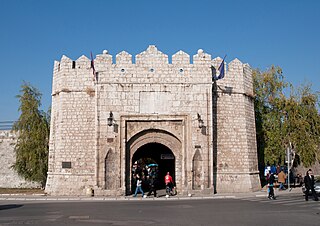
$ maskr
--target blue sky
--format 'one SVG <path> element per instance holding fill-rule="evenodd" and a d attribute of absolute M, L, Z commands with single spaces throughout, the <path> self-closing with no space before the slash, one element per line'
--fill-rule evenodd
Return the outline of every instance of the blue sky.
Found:
<path fill-rule="evenodd" d="M 75 60 L 82 55 L 90 56 L 90 50 L 95 55 L 106 49 L 114 56 L 123 50 L 135 55 L 143 51 L 150 45 L 156 45 L 159 50 L 170 56 L 180 50 L 187 52 L 192 57 L 200 48 L 214 57 L 228 55 L 226 61 L 229 62 L 237 57 L 243 62 L 249 63 L 252 67 L 264 70 L 273 64 L 281 66 L 287 80 L 297 86 L 307 81 L 311 83 L 314 91 L 320 91 L 320 1 L 314 0 L 245 0 L 241 1 L 221 0 L 197 0 L 193 1 L 183 0 L 70 0 L 0 0 L 0 74 L 1 78 L 0 87 L 0 121 L 17 120 L 19 116 L 18 108 L 20 103 L 16 97 L 19 92 L 22 81 L 27 81 L 37 88 L 43 94 L 41 109 L 47 110 L 51 103 L 51 93 L 53 62 L 60 59 L 63 54 Z"/>

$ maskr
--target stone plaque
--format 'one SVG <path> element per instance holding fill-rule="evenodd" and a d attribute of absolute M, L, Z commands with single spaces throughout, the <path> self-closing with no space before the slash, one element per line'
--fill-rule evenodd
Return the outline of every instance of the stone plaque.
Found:
<path fill-rule="evenodd" d="M 170 106 L 171 94 L 168 92 L 140 92 L 140 113 L 148 113 L 155 114 L 153 113 L 160 114 L 169 113 Z"/>

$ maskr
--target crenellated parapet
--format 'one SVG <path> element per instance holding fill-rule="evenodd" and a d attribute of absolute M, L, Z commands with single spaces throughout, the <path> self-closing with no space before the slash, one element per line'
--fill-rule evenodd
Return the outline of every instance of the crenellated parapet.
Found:
<path fill-rule="evenodd" d="M 223 59 L 219 57 L 212 59 L 210 54 L 205 53 L 201 48 L 196 54 L 192 56 L 192 63 L 189 55 L 181 50 L 172 55 L 172 62 L 170 63 L 167 55 L 158 50 L 156 46 L 150 45 L 146 50 L 140 53 L 135 56 L 135 62 L 133 62 L 133 56 L 124 50 L 115 56 L 115 62 L 113 62 L 113 56 L 109 54 L 105 49 L 102 54 L 98 54 L 94 60 L 95 70 L 98 74 L 96 78 L 93 74 L 93 70 L 91 66 L 91 60 L 84 55 L 80 57 L 75 61 L 63 55 L 60 61 L 54 61 L 53 89 L 52 93 L 79 91 L 94 87 L 95 82 L 104 83 L 133 83 L 137 82 L 152 83 L 166 83 L 170 82 L 175 83 L 196 83 L 211 84 L 214 71 L 217 71 Z M 224 62 L 226 70 L 224 79 L 218 80 L 217 84 L 223 89 L 231 86 L 234 92 L 252 94 L 252 86 L 251 69 L 249 65 L 243 63 L 236 58 L 229 63 Z"/>
<path fill-rule="evenodd" d="M 147 50 L 140 53 L 141 54 L 136 55 L 136 64 L 142 66 L 151 66 L 164 65 L 168 64 L 168 56 L 157 49 L 156 46 L 152 45 L 150 45 L 147 49 Z"/>
<path fill-rule="evenodd" d="M 181 51 L 179 51 L 172 56 L 172 65 L 179 66 L 189 65 L 190 63 L 190 56 L 186 53 L 180 50 Z"/>
<path fill-rule="evenodd" d="M 199 49 L 196 55 L 193 56 L 193 64 L 199 66 L 197 65 L 202 66 L 206 66 L 211 65 L 211 55 L 210 55 L 206 53 L 201 49 Z"/>
<path fill-rule="evenodd" d="M 60 61 L 61 62 L 55 61 L 54 65 L 53 82 L 53 86 L 52 95 L 60 94 L 58 93 L 63 92 L 70 92 L 75 91 L 80 92 L 89 88 L 93 88 L 94 82 L 93 84 L 94 79 L 93 72 L 91 66 L 91 60 L 83 55 L 75 61 L 71 59 L 64 55 L 63 55 Z"/>
<path fill-rule="evenodd" d="M 131 65 L 132 63 L 132 55 L 131 55 L 125 51 L 124 51 L 120 52 L 120 53 L 116 55 L 116 64 L 121 65 Z"/>
<path fill-rule="evenodd" d="M 252 70 L 249 64 L 243 63 L 238 59 L 236 57 L 235 59 L 228 63 L 228 64 L 225 62 L 226 73 L 224 78 L 220 80 L 217 81 L 218 87 L 218 91 L 237 94 L 243 94 L 249 97 L 253 97 L 253 89 Z M 212 60 L 212 65 L 217 71 L 223 59 L 219 57 L 218 57 Z"/>

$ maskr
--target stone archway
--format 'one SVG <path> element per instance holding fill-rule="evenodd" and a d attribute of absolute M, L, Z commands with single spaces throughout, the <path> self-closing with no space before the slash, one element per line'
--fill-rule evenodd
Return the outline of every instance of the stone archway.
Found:
<path fill-rule="evenodd" d="M 131 187 L 132 193 L 135 189 L 135 178 L 138 173 L 142 178 L 147 179 L 147 177 L 152 178 L 157 180 L 157 189 L 165 189 L 164 177 L 168 171 L 173 178 L 175 182 L 175 157 L 172 151 L 166 146 L 159 143 L 149 143 L 140 147 L 134 154 L 132 158 L 131 163 L 133 165 L 131 177 Z M 149 189 L 146 185 L 143 190 L 146 191 Z"/>
<path fill-rule="evenodd" d="M 169 152 L 173 154 L 174 158 L 174 166 L 175 164 L 173 175 L 174 173 L 177 188 L 179 189 L 181 187 L 182 183 L 182 145 L 180 140 L 172 134 L 164 130 L 149 129 L 151 130 L 146 130 L 139 133 L 135 135 L 127 142 L 126 153 L 126 170 L 125 174 L 126 180 L 126 193 L 130 194 L 131 189 L 131 185 L 132 163 L 135 155 L 139 155 L 139 150 L 141 151 L 145 147 L 155 145 L 159 147 L 163 146 L 169 150 Z M 158 154 L 162 154 L 159 151 Z"/>

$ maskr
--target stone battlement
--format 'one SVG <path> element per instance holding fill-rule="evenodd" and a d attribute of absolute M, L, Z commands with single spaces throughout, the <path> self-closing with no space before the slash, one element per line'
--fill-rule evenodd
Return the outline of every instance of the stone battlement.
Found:
<path fill-rule="evenodd" d="M 125 51 L 120 52 L 116 56 L 115 63 L 113 63 L 113 56 L 109 54 L 108 50 L 104 50 L 102 54 L 98 54 L 94 60 L 95 65 L 97 72 L 105 70 L 107 66 L 111 65 L 114 67 L 135 65 L 137 67 L 143 67 L 151 66 L 155 68 L 160 68 L 165 65 L 173 67 L 179 67 L 202 66 L 207 67 L 208 65 L 218 67 L 222 61 L 222 58 L 218 57 L 212 59 L 210 54 L 205 53 L 202 49 L 199 49 L 197 54 L 193 55 L 192 62 L 190 60 L 190 56 L 183 51 L 179 51 L 172 56 L 172 62 L 170 63 L 167 55 L 158 50 L 156 46 L 150 45 L 146 50 L 136 55 L 134 64 L 132 59 L 132 55 Z M 64 70 L 68 70 L 72 69 L 76 70 L 81 69 L 91 70 L 91 60 L 84 55 L 81 56 L 76 60 L 71 59 L 64 55 L 63 55 L 60 61 L 54 61 L 54 71 L 57 72 Z M 237 66 L 246 66 L 236 58 L 226 65 L 228 72 L 228 68 L 233 66 L 233 64 L 237 64 Z M 120 72 L 124 73 L 125 69 Z M 183 72 L 183 70 L 179 70 L 179 72 Z"/>
<path fill-rule="evenodd" d="M 205 53 L 202 49 L 199 49 L 197 54 L 193 56 L 193 63 L 190 62 L 190 56 L 181 50 L 172 56 L 172 62 L 170 63 L 167 55 L 158 50 L 153 44 L 144 51 L 135 56 L 135 64 L 132 60 L 132 56 L 124 50 L 116 55 L 115 63 L 113 63 L 113 56 L 108 53 L 105 49 L 102 54 L 98 54 L 94 60 L 95 69 L 97 73 L 96 78 L 93 74 L 93 70 L 91 67 L 91 60 L 83 55 L 74 61 L 63 54 L 61 61 L 55 61 L 54 65 L 53 86 L 53 94 L 62 92 L 83 91 L 93 89 L 95 83 L 104 84 L 133 84 L 137 83 L 142 84 L 206 84 L 211 85 L 213 75 L 222 62 L 222 58 L 218 57 L 212 59 L 210 54 Z M 224 80 L 218 80 L 216 83 L 222 87 L 220 91 L 224 91 L 228 87 L 232 87 L 234 93 L 245 93 L 252 96 L 252 86 L 251 69 L 249 65 L 242 62 L 237 58 L 228 63 L 225 63 L 226 69 L 226 74 Z"/>

